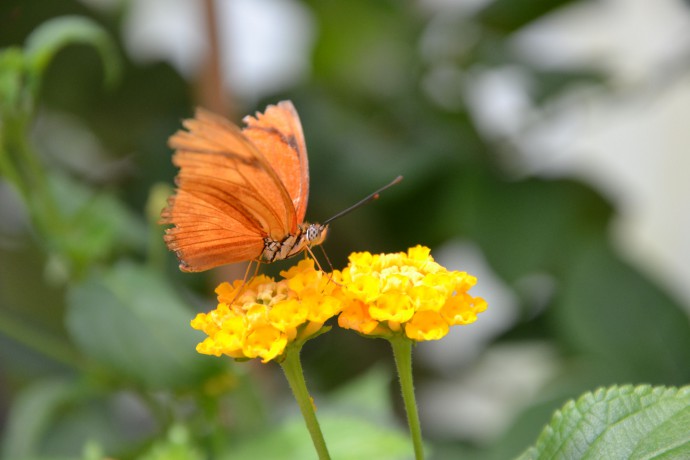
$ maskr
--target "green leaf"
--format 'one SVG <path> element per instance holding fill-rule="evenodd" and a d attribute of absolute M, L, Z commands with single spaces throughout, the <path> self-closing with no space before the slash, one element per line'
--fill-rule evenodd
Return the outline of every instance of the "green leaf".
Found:
<path fill-rule="evenodd" d="M 593 86 L 597 86 L 601 87 L 605 85 L 606 81 L 604 72 L 595 68 L 584 68 L 557 70 L 550 69 L 546 70 L 543 69 L 531 68 L 530 73 L 535 82 L 533 86 L 532 97 L 535 103 L 541 105 L 545 105 L 552 100 L 561 96 L 570 89 L 574 87 Z"/>
<path fill-rule="evenodd" d="M 653 384 L 682 385 L 690 381 L 690 325 L 687 314 L 669 295 L 653 284 L 640 273 L 620 260 L 608 243 L 600 240 L 590 240 L 588 244 L 578 246 L 579 250 L 572 253 L 562 279 L 562 288 L 551 312 L 551 320 L 560 338 L 570 347 L 588 357 L 588 364 L 597 369 L 598 382 L 588 384 L 589 388 L 607 382 L 645 382 Z"/>
<path fill-rule="evenodd" d="M 119 377 L 152 388 L 183 388 L 190 385 L 200 385 L 199 379 L 204 377 L 219 364 L 220 360 L 199 355 L 195 350 L 195 345 L 203 339 L 203 334 L 192 329 L 189 324 L 194 314 L 177 295 L 174 287 L 157 273 L 130 263 L 120 263 L 104 273 L 92 276 L 84 282 L 71 288 L 68 294 L 67 327 L 74 340 L 84 353 Z"/>
<path fill-rule="evenodd" d="M 56 460 L 64 458 L 74 459 L 90 445 L 92 451 L 97 445 L 109 452 L 120 451 L 124 445 L 141 441 L 146 436 L 150 436 L 151 429 L 142 427 L 135 431 L 128 429 L 133 419 L 122 412 L 122 394 L 102 393 L 99 388 L 90 385 L 88 380 L 80 379 L 70 380 L 58 378 L 53 378 L 37 382 L 24 388 L 14 400 L 10 410 L 0 456 L 1 460 L 30 459 Z"/>
<path fill-rule="evenodd" d="M 147 230 L 143 222 L 109 191 L 96 191 L 63 174 L 53 171 L 49 177 L 50 190 L 65 218 L 65 227 L 61 228 L 54 226 L 50 227 L 51 249 L 55 251 L 62 257 L 66 257 L 69 268 L 78 275 L 83 275 L 83 271 L 94 263 L 103 261 L 114 254 L 123 253 L 134 248 L 142 252 L 146 244 Z"/>
<path fill-rule="evenodd" d="M 349 416 L 317 414 L 332 458 L 342 460 L 356 460 L 368 458 L 383 460 L 406 459 L 412 456 L 412 444 L 402 430 L 371 421 Z M 266 458 L 294 459 L 298 460 L 316 458 L 315 450 L 308 433 L 301 418 L 295 417 L 282 425 L 252 439 L 245 440 L 238 444 L 234 444 L 226 456 L 220 458 L 236 460 Z"/>
<path fill-rule="evenodd" d="M 505 33 L 509 33 L 521 28 L 558 8 L 568 4 L 576 2 L 578 0 L 495 0 L 481 10 L 478 18 L 479 22 L 491 28 L 491 29 Z"/>
<path fill-rule="evenodd" d="M 538 439 L 536 444 L 521 455 L 519 460 L 554 459 L 673 459 L 690 458 L 690 387 L 677 388 L 642 386 L 629 386 L 604 388 L 584 395 L 577 400 L 568 402 L 561 410 L 557 411 Z"/>
<path fill-rule="evenodd" d="M 39 447 L 44 436 L 49 427 L 58 407 L 74 396 L 74 385 L 67 381 L 52 379 L 38 382 L 26 388 L 15 400 L 11 408 L 2 442 L 1 458 L 5 460 L 30 458 L 39 454 Z"/>
<path fill-rule="evenodd" d="M 372 2 L 364 0 L 352 0 L 345 3 L 337 2 L 330 3 L 314 2 L 312 6 L 319 16 L 320 26 L 320 36 L 313 51 L 313 62 L 314 74 L 323 84 L 332 85 L 353 92 L 352 96 L 364 95 L 371 101 L 405 91 L 414 84 L 412 66 L 415 37 L 414 18 L 406 14 L 405 9 L 397 9 L 389 2 Z"/>
<path fill-rule="evenodd" d="M 192 441 L 192 436 L 187 427 L 180 425 L 174 425 L 169 429 L 165 439 L 157 440 L 143 455 L 139 456 L 137 460 L 202 460 L 205 458 L 199 450 L 194 445 Z"/>
<path fill-rule="evenodd" d="M 508 182 L 483 174 L 467 175 L 458 179 L 448 194 L 448 214 L 454 207 L 456 214 L 461 213 L 457 222 L 462 222 L 470 236 L 481 245 L 493 268 L 505 279 L 512 282 L 528 273 L 559 270 L 570 266 L 572 258 L 577 256 L 584 245 L 588 244 L 593 235 L 603 234 L 611 214 L 610 206 L 591 189 L 575 181 L 531 179 L 519 182 Z"/>
<path fill-rule="evenodd" d="M 390 390 L 391 372 L 387 366 L 377 365 L 359 377 L 350 381 L 343 385 L 331 394 L 328 403 L 329 408 L 337 408 L 348 413 L 368 417 L 382 417 L 387 414 L 393 421 L 393 413 L 392 400 L 389 396 Z"/>
<path fill-rule="evenodd" d="M 106 85 L 110 86 L 118 81 L 120 74 L 120 58 L 115 45 L 107 31 L 97 23 L 85 17 L 73 16 L 64 16 L 48 20 L 35 29 L 28 37 L 25 44 L 25 50 L 32 90 L 37 91 L 41 76 L 51 61 L 62 48 L 74 44 L 84 44 L 93 46 L 100 54 L 103 61 Z"/>

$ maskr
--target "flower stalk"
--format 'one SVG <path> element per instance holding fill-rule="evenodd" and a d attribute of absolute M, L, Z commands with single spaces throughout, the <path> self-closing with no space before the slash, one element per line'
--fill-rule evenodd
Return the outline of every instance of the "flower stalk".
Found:
<path fill-rule="evenodd" d="M 403 399 L 416 460 L 422 460 L 424 457 L 421 428 L 415 397 L 412 372 L 412 341 L 402 336 L 398 335 L 389 339 L 393 349 L 394 358 L 399 379 L 401 391 Z"/>
<path fill-rule="evenodd" d="M 285 358 L 280 364 L 295 398 L 299 406 L 318 456 L 320 460 L 324 460 L 331 459 L 321 430 L 316 416 L 313 402 L 307 389 L 300 359 L 301 344 L 289 347 L 286 351 Z"/>

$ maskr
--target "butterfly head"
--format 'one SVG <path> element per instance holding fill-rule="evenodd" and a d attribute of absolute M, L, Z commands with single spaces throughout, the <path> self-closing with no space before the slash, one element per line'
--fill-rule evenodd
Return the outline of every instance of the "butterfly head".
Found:
<path fill-rule="evenodd" d="M 315 246 L 322 244 L 326 237 L 328 232 L 328 225 L 314 224 L 307 224 L 303 234 L 308 246 L 310 247 Z"/>

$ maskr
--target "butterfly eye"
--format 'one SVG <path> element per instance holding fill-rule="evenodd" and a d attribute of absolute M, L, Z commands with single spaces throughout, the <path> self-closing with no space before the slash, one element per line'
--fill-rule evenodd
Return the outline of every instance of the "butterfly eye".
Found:
<path fill-rule="evenodd" d="M 306 237 L 307 241 L 311 242 L 317 239 L 319 236 L 321 232 L 321 227 L 317 225 L 313 224 L 310 224 L 307 229 L 306 232 Z"/>

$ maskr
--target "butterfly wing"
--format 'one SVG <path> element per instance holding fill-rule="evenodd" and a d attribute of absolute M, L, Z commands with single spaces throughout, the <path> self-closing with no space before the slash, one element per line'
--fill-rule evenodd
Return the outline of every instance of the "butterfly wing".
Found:
<path fill-rule="evenodd" d="M 176 178 L 177 191 L 163 211 L 161 223 L 174 225 L 167 230 L 164 238 L 169 248 L 177 253 L 183 271 L 202 271 L 220 265 L 258 258 L 263 250 L 265 236 L 280 241 L 293 230 L 296 221 L 294 205 L 281 179 L 263 154 L 236 126 L 225 119 L 199 108 L 194 118 L 183 122 L 188 131 L 180 130 L 171 137 L 169 143 L 175 151 L 172 162 L 181 169 Z"/>
<path fill-rule="evenodd" d="M 246 125 L 242 132 L 258 148 L 273 167 L 287 191 L 292 201 L 295 211 L 296 221 L 293 228 L 295 232 L 297 224 L 302 223 L 305 217 L 309 193 L 309 172 L 306 145 L 300 119 L 291 101 L 283 101 L 275 105 L 268 106 L 263 114 L 258 112 L 255 117 L 247 116 L 243 120 Z"/>

